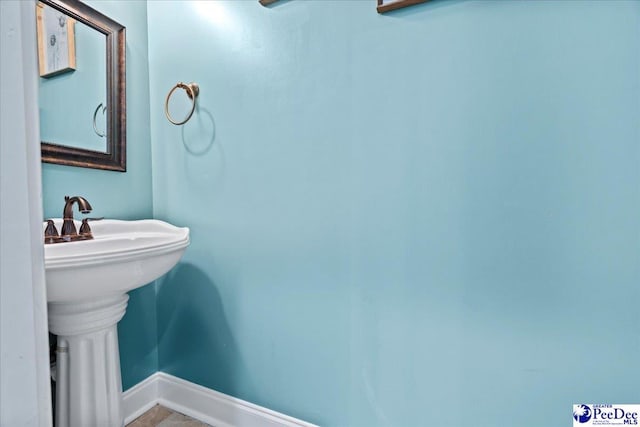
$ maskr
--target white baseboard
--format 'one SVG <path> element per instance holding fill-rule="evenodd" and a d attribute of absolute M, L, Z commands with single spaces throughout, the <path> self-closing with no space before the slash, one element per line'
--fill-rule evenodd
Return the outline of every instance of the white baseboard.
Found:
<path fill-rule="evenodd" d="M 155 373 L 126 391 L 123 394 L 123 410 L 125 421 L 125 425 L 131 422 L 146 412 L 158 403 L 158 373 Z"/>
<path fill-rule="evenodd" d="M 218 427 L 317 427 L 314 425 L 233 397 L 198 385 L 182 379 L 161 372 L 157 372 L 135 386 L 123 393 L 123 407 L 126 425 L 157 404 L 187 415 L 200 421 Z"/>

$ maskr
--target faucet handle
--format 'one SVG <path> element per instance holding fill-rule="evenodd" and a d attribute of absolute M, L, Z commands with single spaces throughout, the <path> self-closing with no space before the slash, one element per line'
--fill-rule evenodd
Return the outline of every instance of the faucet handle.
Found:
<path fill-rule="evenodd" d="M 47 226 L 44 232 L 44 240 L 45 244 L 56 243 L 60 241 L 60 236 L 56 227 L 52 219 L 47 219 Z"/>
<path fill-rule="evenodd" d="M 79 235 L 86 239 L 93 239 L 92 233 L 88 222 L 91 221 L 96 221 L 104 219 L 104 217 L 99 217 L 97 218 L 86 218 L 82 219 L 82 223 L 80 228 L 79 231 Z"/>

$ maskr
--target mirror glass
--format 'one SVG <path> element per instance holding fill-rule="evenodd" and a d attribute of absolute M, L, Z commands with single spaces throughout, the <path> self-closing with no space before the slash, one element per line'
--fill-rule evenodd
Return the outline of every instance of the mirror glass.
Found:
<path fill-rule="evenodd" d="M 40 0 L 36 8 L 38 48 L 40 130 L 42 142 L 42 158 L 45 162 L 84 167 L 121 171 L 126 171 L 125 98 L 125 28 L 108 17 L 77 0 Z"/>
<path fill-rule="evenodd" d="M 42 140 L 62 145 L 103 152 L 107 152 L 106 137 L 106 39 L 105 35 L 45 5 L 39 3 L 38 7 L 43 9 L 41 16 L 49 19 L 45 21 L 55 28 L 46 29 L 45 39 L 48 50 L 45 61 L 49 69 L 55 69 L 61 55 L 53 49 L 57 45 L 67 50 L 61 39 L 58 29 L 67 25 L 69 33 L 73 35 L 73 43 L 75 47 L 76 65 L 74 69 L 52 75 L 42 76 L 39 80 L 39 94 L 40 132 Z"/>

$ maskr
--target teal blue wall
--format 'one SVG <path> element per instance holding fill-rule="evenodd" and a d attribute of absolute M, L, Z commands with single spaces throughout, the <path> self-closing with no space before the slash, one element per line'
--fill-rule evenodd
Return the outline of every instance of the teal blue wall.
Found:
<path fill-rule="evenodd" d="M 151 165 L 149 114 L 148 55 L 147 36 L 147 10 L 145 2 L 102 1 L 92 1 L 87 3 L 125 26 L 127 41 L 127 88 L 127 172 L 123 173 L 47 164 L 43 164 L 43 197 L 45 217 L 61 217 L 65 195 L 83 195 L 90 201 L 94 209 L 90 216 L 103 216 L 111 218 L 128 219 L 148 218 L 152 216 Z M 131 292 L 127 313 L 119 325 L 119 331 L 123 385 L 125 389 L 139 382 L 157 370 L 155 291 L 153 284 Z M 79 91 L 68 95 L 82 98 L 85 92 Z"/>
<path fill-rule="evenodd" d="M 375 1 L 289 1 L 264 9 L 256 1 L 148 2 L 154 216 L 191 229 L 193 242 L 179 266 L 158 283 L 159 366 L 162 371 L 306 420 L 329 426 L 557 426 L 570 424 L 572 402 L 639 402 L 640 336 L 640 1 L 437 1 L 381 17 L 375 11 Z M 184 128 L 170 125 L 163 115 L 164 96 L 178 80 L 200 83 L 199 109 Z"/>

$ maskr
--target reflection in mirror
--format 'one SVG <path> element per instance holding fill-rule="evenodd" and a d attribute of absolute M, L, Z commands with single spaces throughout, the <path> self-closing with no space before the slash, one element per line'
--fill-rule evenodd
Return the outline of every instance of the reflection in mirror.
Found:
<path fill-rule="evenodd" d="M 121 171 L 126 171 L 125 74 L 125 28 L 108 17 L 77 0 L 41 0 L 37 8 L 40 73 L 39 91 L 40 129 L 42 144 L 42 158 L 45 162 L 84 167 Z"/>
<path fill-rule="evenodd" d="M 107 85 L 106 87 L 106 77 L 105 35 L 96 31 L 84 24 L 78 23 L 68 28 L 74 34 L 75 44 L 76 70 L 51 77 L 39 79 L 40 132 L 42 140 L 62 145 L 102 152 L 107 152 L 106 137 L 106 109 L 101 107 L 106 104 Z M 53 11 L 58 15 L 63 14 L 47 6 L 41 4 L 39 7 Z M 37 38 L 42 39 L 40 33 Z"/>

